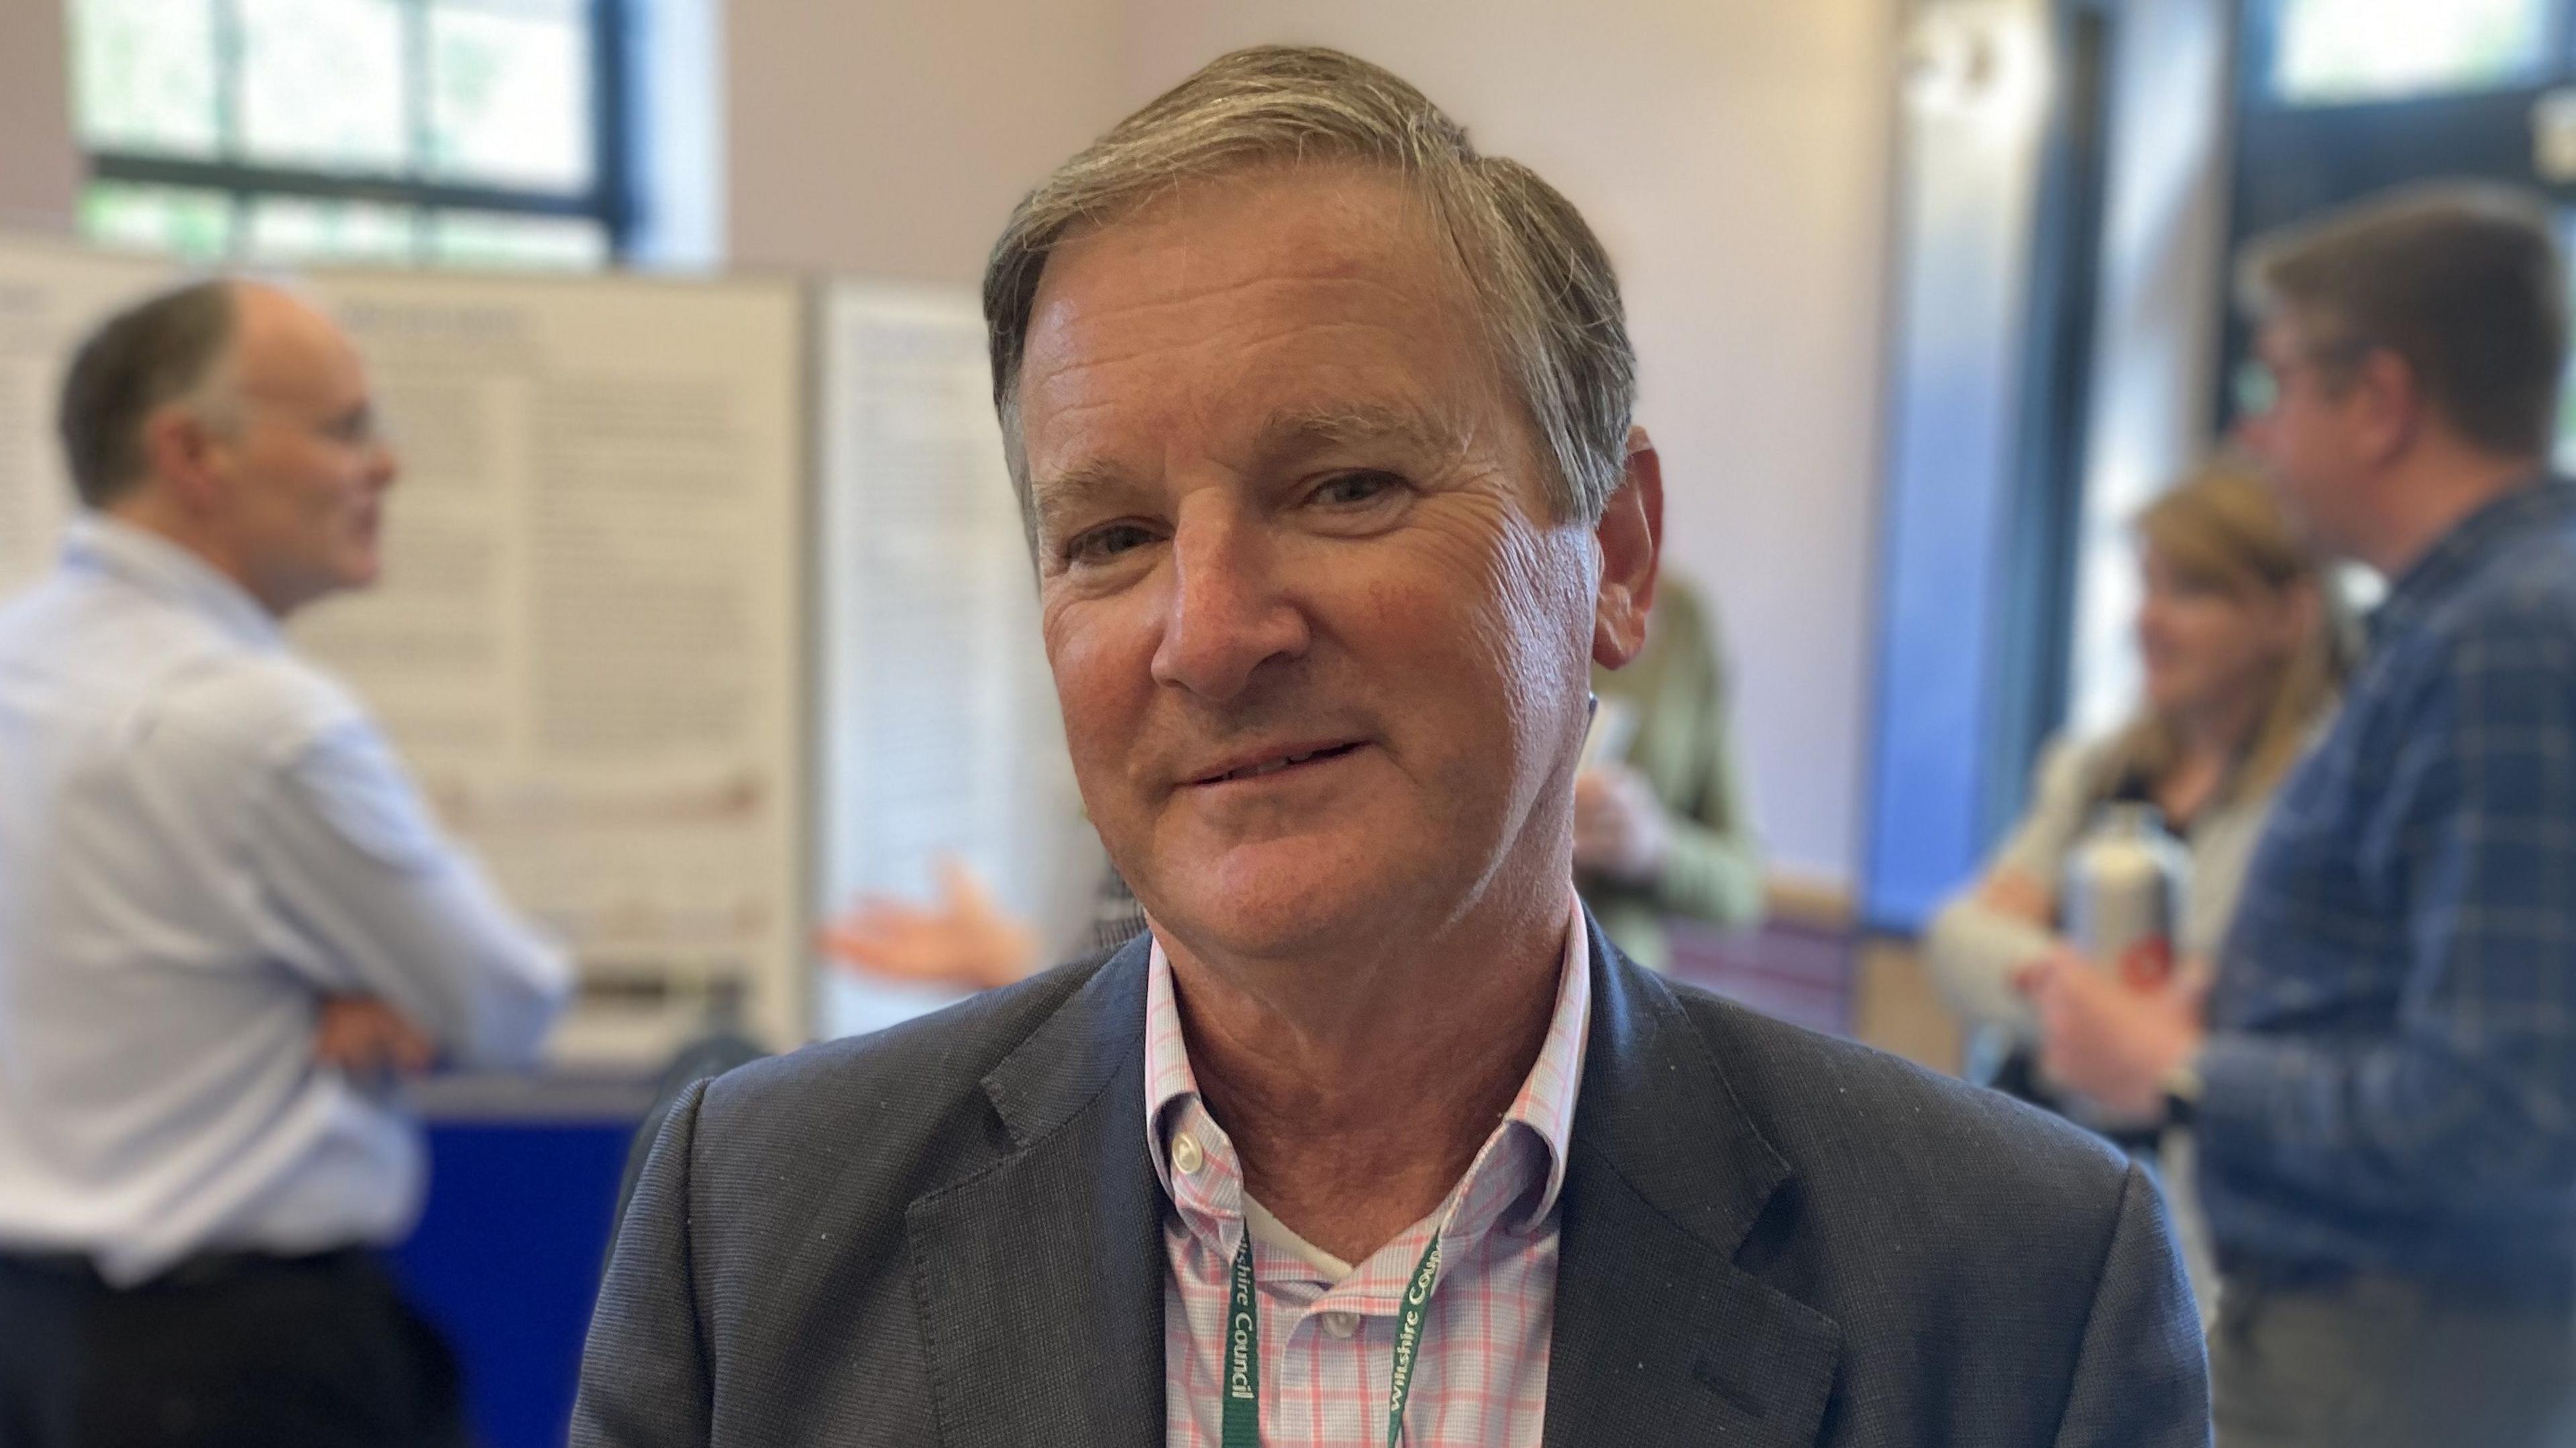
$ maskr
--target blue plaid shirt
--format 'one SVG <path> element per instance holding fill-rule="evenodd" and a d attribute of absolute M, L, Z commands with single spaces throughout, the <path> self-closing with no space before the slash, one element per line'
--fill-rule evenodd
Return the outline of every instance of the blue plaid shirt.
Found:
<path fill-rule="evenodd" d="M 2221 952 L 2197 1122 L 2206 1204 L 2220 1254 L 2275 1269 L 2358 1269 L 2508 1285 L 2576 1275 L 2576 487 L 2554 480 L 2498 500 L 2457 526 L 2396 584 L 2372 625 L 2372 649 L 2331 732 L 2284 786 L 2250 867 L 2237 920 Z"/>

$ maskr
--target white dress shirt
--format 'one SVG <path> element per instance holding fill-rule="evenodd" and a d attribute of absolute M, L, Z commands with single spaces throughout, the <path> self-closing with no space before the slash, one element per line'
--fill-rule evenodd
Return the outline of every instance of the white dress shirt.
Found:
<path fill-rule="evenodd" d="M 320 1002 L 337 993 L 377 997 L 430 1035 L 453 1064 L 527 1063 L 569 989 L 566 962 L 516 918 L 435 828 L 375 726 L 345 690 L 289 653 L 273 619 L 240 587 L 185 550 L 142 530 L 90 515 L 69 530 L 58 571 L 0 607 L 0 1250 L 87 1252 L 111 1283 L 139 1283 L 201 1249 L 302 1253 L 400 1238 L 418 1216 L 426 1169 L 419 1129 L 388 1089 L 316 1064 L 313 1040 Z"/>

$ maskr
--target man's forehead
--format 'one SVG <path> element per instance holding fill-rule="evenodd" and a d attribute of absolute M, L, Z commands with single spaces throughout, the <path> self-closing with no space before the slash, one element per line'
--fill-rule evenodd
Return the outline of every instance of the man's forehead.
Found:
<path fill-rule="evenodd" d="M 1137 364 L 1187 355 L 1180 380 L 1205 402 L 1203 381 L 1227 383 L 1224 410 L 1238 418 L 1250 410 L 1279 430 L 1319 431 L 1338 421 L 1389 422 L 1384 398 L 1311 396 L 1315 371 L 1373 368 L 1454 374 L 1491 361 L 1470 289 L 1409 191 L 1393 177 L 1347 165 L 1312 165 L 1212 180 L 1176 190 L 1071 238 L 1054 250 L 1041 279 L 1017 382 L 1023 414 L 1081 415 L 1103 405 L 1144 401 L 1123 395 Z"/>
<path fill-rule="evenodd" d="M 1328 159 L 1303 162 L 1263 162 L 1168 185 L 1068 230 L 1051 248 L 1047 271 L 1053 274 L 1060 259 L 1092 252 L 1119 252 L 1158 242 L 1186 241 L 1193 233 L 1248 224 L 1265 230 L 1309 222 L 1318 235 L 1366 253 L 1436 249 L 1437 231 L 1425 202 L 1413 184 L 1387 167 Z M 1321 254 L 1307 246 L 1300 253 L 1313 258 Z"/>
<path fill-rule="evenodd" d="M 1052 249 L 1033 300 L 1029 345 L 1031 354 L 1118 350 L 1129 333 L 1173 324 L 1176 317 L 1212 326 L 1287 292 L 1298 302 L 1318 302 L 1331 290 L 1376 309 L 1425 313 L 1464 312 L 1469 301 L 1460 273 L 1419 202 L 1400 180 L 1379 172 L 1346 165 L 1307 165 L 1215 178 L 1177 188 L 1069 236 Z"/>
<path fill-rule="evenodd" d="M 351 339 L 324 311 L 294 294 L 260 284 L 241 284 L 237 297 L 236 363 L 242 388 L 252 393 L 308 395 L 315 393 L 364 395 L 364 363 Z"/>
<path fill-rule="evenodd" d="M 2257 358 L 2267 363 L 2278 364 L 2294 359 L 2302 350 L 2303 334 L 2286 313 L 2277 311 L 2258 320 L 2251 341 L 2252 350 Z"/>
<path fill-rule="evenodd" d="M 2296 354 L 2320 344 L 2331 343 L 2345 332 L 2333 315 L 2284 303 L 2262 318 L 2256 330 L 2255 341 L 2258 349 L 2270 349 L 2283 354 Z"/>

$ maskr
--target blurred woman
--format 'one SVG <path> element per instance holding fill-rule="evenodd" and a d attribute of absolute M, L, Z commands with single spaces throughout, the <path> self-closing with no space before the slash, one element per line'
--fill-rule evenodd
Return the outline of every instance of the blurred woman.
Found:
<path fill-rule="evenodd" d="M 2053 741 L 2041 759 L 2028 812 L 1975 884 L 1940 910 L 1926 937 L 1927 960 L 1937 983 L 1969 1030 L 1968 1075 L 2006 1091 L 2081 1116 L 2081 1105 L 2059 1100 L 2035 1069 L 2035 1019 L 2013 984 L 2021 972 L 2063 946 L 2058 882 L 2074 847 L 2098 812 L 2113 804 L 2149 804 L 2187 848 L 2189 861 L 2175 943 L 2180 990 L 2205 986 L 2210 960 L 2234 911 L 2244 869 L 2274 791 L 2329 711 L 2349 660 L 2348 631 L 2331 589 L 2261 481 L 2243 464 L 2223 461 L 2206 466 L 2146 508 L 2135 523 L 2145 590 L 2135 625 L 2145 687 L 2143 705 L 2133 721 L 2102 738 Z M 2106 1133 L 2141 1156 L 2158 1153 L 2156 1132 L 2119 1132 Z"/>

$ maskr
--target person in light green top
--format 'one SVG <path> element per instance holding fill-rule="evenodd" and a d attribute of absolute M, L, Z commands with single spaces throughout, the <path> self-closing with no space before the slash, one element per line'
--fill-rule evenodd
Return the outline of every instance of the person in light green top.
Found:
<path fill-rule="evenodd" d="M 1752 826 L 1728 708 L 1727 681 L 1709 611 L 1693 590 L 1669 573 L 1660 580 L 1644 651 L 1622 670 L 1593 669 L 1593 689 L 1602 701 L 1596 726 L 1605 760 L 1590 761 L 1577 780 L 1575 857 L 1581 894 L 1617 946 L 1639 963 L 1660 971 L 1670 966 L 1666 917 L 1683 916 L 1737 929 L 1758 923 L 1763 909 L 1763 859 Z"/>

